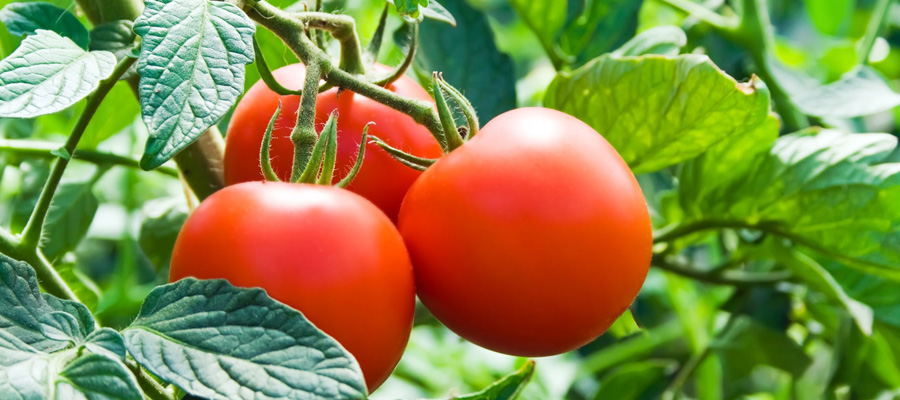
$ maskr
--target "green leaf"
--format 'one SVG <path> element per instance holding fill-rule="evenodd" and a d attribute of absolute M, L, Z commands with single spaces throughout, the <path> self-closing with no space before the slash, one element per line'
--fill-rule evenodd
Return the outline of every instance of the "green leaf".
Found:
<path fill-rule="evenodd" d="M 51 31 L 39 30 L 36 35 L 28 36 L 14 53 L 0 62 L 0 117 L 28 118 L 53 113 L 67 108 L 93 92 L 102 80 L 110 76 L 116 64 L 115 56 L 111 53 L 104 51 L 87 52 L 70 40 Z"/>
<path fill-rule="evenodd" d="M 641 332 L 642 328 L 637 323 L 630 309 L 626 309 L 624 313 L 616 319 L 616 321 L 612 324 L 608 330 L 608 332 L 617 338 L 623 338 Z"/>
<path fill-rule="evenodd" d="M 41 240 L 41 250 L 51 261 L 69 251 L 73 251 L 85 236 L 98 209 L 99 203 L 92 191 L 92 182 L 63 182 L 58 188 L 51 202 L 50 209 L 44 222 L 43 233 Z"/>
<path fill-rule="evenodd" d="M 651 172 L 695 158 L 710 147 L 731 137 L 741 137 L 765 124 L 768 129 L 777 128 L 767 124 L 769 101 L 766 96 L 756 91 L 752 84 L 738 83 L 718 68 L 705 56 L 685 55 L 674 58 L 651 56 L 620 58 L 603 56 L 572 72 L 558 74 L 546 92 L 543 104 L 574 116 L 589 124 L 611 143 L 636 174 Z"/>
<path fill-rule="evenodd" d="M 233 4 L 203 0 L 147 0 L 145 11 L 134 24 L 134 31 L 143 38 L 140 57 L 137 68 L 141 76 L 139 85 L 143 118 L 150 132 L 141 165 L 145 169 L 152 169 L 161 165 L 198 138 L 205 130 L 214 125 L 229 111 L 243 91 L 246 64 L 251 63 L 254 57 L 252 41 L 256 26 L 243 11 Z"/>
<path fill-rule="evenodd" d="M 821 265 L 810 257 L 796 250 L 790 250 L 782 246 L 766 246 L 762 251 L 770 254 L 783 265 L 787 267 L 802 281 L 811 289 L 823 295 L 830 301 L 844 308 L 853 319 L 860 331 L 867 335 L 872 335 L 874 314 L 872 308 L 850 297 L 844 290 L 836 279 Z"/>
<path fill-rule="evenodd" d="M 154 289 L 147 297 L 136 320 L 124 332 L 126 347 L 137 362 L 162 379 L 193 395 L 211 399 L 226 399 L 267 396 L 277 393 L 277 397 L 287 399 L 361 399 L 366 397 L 366 387 L 359 366 L 349 353 L 335 341 L 319 330 L 297 311 L 271 299 L 262 290 L 237 288 L 223 280 L 201 281 L 190 278 Z"/>
<path fill-rule="evenodd" d="M 103 50 L 111 52 L 115 55 L 118 61 L 120 61 L 127 57 L 133 56 L 132 52 L 135 48 L 135 43 L 137 36 L 133 30 L 133 21 L 127 20 L 119 20 L 104 23 L 96 26 L 90 32 L 90 50 Z M 123 80 L 131 78 L 136 74 L 136 66 L 132 66 L 120 79 Z"/>
<path fill-rule="evenodd" d="M 429 0 L 391 0 L 395 6 L 397 11 L 402 15 L 413 18 L 419 18 L 419 12 L 420 6 L 426 6 L 429 4 Z"/>
<path fill-rule="evenodd" d="M 121 361 L 105 356 L 113 353 L 120 354 L 124 357 L 124 353 L 116 350 L 109 335 L 117 333 L 107 329 L 101 334 L 91 335 L 95 328 L 93 317 L 84 305 L 40 293 L 34 271 L 28 264 L 0 255 L 0 398 L 29 399 L 33 398 L 80 399 L 142 399 L 136 383 Z M 80 353 L 75 349 L 86 342 L 106 344 L 101 354 Z M 90 352 L 93 346 L 85 344 Z"/>
<path fill-rule="evenodd" d="M 0 253 L 0 332 L 14 337 L 20 346 L 11 350 L 32 354 L 57 351 L 70 346 L 72 337 L 84 336 L 93 330 L 93 320 L 84 321 L 85 317 L 90 318 L 90 313 L 80 304 L 56 299 L 51 296 L 42 296 L 34 272 L 27 263 L 14 260 Z M 76 330 L 63 328 L 59 322 L 72 322 L 49 316 L 53 312 L 63 312 L 71 314 L 75 322 L 82 325 Z M 61 339 L 57 336 L 48 338 L 44 331 L 57 333 L 65 329 L 71 335 Z M 0 367 L 7 367 L 11 365 L 3 361 L 7 357 L 0 357 Z"/>
<path fill-rule="evenodd" d="M 513 5 L 526 25 L 536 33 L 544 48 L 555 62 L 579 65 L 621 46 L 635 34 L 638 21 L 638 13 L 642 4 L 642 0 L 614 0 L 586 2 L 582 1 L 528 0 L 511 0 Z"/>
<path fill-rule="evenodd" d="M 452 13 L 435 0 L 430 0 L 426 6 L 420 6 L 420 10 L 423 17 L 426 18 L 446 23 L 452 26 L 456 26 L 457 23 Z"/>
<path fill-rule="evenodd" d="M 558 44 L 562 52 L 573 58 L 576 65 L 580 65 L 622 45 L 635 35 L 639 14 L 643 0 L 606 0 L 588 2 L 589 8 L 586 8 L 580 17 L 573 19 L 560 35 Z"/>
<path fill-rule="evenodd" d="M 483 390 L 476 393 L 461 396 L 453 397 L 450 400 L 512 400 L 516 399 L 533 376 L 535 363 L 529 359 L 520 369 L 504 377 L 500 380 L 492 384 Z"/>
<path fill-rule="evenodd" d="M 145 208 L 146 218 L 141 225 L 138 243 L 144 253 L 157 270 L 164 270 L 168 269 L 175 242 L 183 224 L 187 218 L 188 212 L 186 205 L 182 202 L 168 202 L 150 205 Z"/>
<path fill-rule="evenodd" d="M 142 400 L 143 396 L 138 386 L 136 379 L 121 361 L 98 354 L 88 354 L 77 358 L 67 365 L 56 380 L 56 399 L 117 400 Z"/>
<path fill-rule="evenodd" d="M 734 221 L 753 226 L 812 248 L 843 263 L 894 279 L 900 279 L 900 206 L 900 163 L 883 163 L 896 147 L 897 138 L 883 134 L 852 134 L 829 130 L 818 131 L 812 130 L 783 136 L 767 149 L 750 136 L 743 142 L 734 142 L 730 148 L 718 147 L 684 167 L 681 174 L 680 200 L 690 220 L 717 220 Z"/>
<path fill-rule="evenodd" d="M 664 380 L 674 367 L 673 362 L 651 360 L 627 364 L 614 370 L 602 378 L 600 388 L 594 397 L 595 400 L 605 400 L 609 399 L 624 400 L 637 400 L 649 398 L 659 398 L 662 390 L 653 387 Z"/>
<path fill-rule="evenodd" d="M 492 33 L 486 16 L 463 1 L 455 1 L 447 4 L 448 11 L 457 17 L 457 27 L 431 21 L 421 23 L 419 45 L 415 60 L 415 66 L 422 76 L 428 76 L 422 81 L 430 80 L 432 71 L 443 71 L 444 79 L 466 95 L 478 113 L 480 120 L 487 121 L 500 114 L 516 107 L 516 93 L 513 63 L 509 56 L 499 52 L 494 43 Z"/>
<path fill-rule="evenodd" d="M 126 351 L 123 337 L 116 331 L 109 328 L 102 328 L 95 331 L 88 336 L 82 344 L 90 352 L 107 356 L 108 358 L 117 359 L 124 362 L 126 357 Z"/>
<path fill-rule="evenodd" d="M 680 51 L 687 43 L 687 38 L 685 33 L 680 28 L 673 26 L 657 26 L 642 32 L 624 44 L 612 53 L 613 56 L 620 57 L 640 56 L 643 55 L 654 54 L 673 57 L 678 55 Z"/>
<path fill-rule="evenodd" d="M 877 72 L 869 67 L 861 67 L 847 73 L 839 80 L 830 84 L 800 91 L 796 93 L 792 100 L 799 109 L 808 115 L 837 118 L 851 118 L 884 112 L 900 105 L 900 94 L 894 92 Z"/>
<path fill-rule="evenodd" d="M 757 323 L 751 318 L 744 316 L 739 316 L 734 319 L 725 332 L 711 342 L 710 348 L 732 361 L 730 365 L 740 369 L 736 372 L 740 375 L 748 375 L 756 365 L 768 365 L 789 373 L 796 377 L 802 374 L 811 362 L 801 346 L 783 333 L 774 330 Z"/>
<path fill-rule="evenodd" d="M 17 36 L 34 35 L 39 30 L 50 30 L 70 39 L 83 49 L 87 49 L 89 40 L 88 31 L 77 18 L 66 10 L 45 2 L 31 2 L 27 3 L 12 3 L 0 10 L 0 20 L 7 28 L 10 33 Z"/>

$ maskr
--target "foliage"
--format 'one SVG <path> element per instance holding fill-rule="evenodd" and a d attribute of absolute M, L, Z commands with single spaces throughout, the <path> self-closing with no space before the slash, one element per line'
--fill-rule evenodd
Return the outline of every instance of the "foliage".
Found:
<path fill-rule="evenodd" d="M 537 105 L 564 111 L 603 134 L 638 177 L 654 222 L 653 268 L 631 309 L 607 333 L 578 351 L 534 361 L 496 354 L 460 340 L 420 307 L 408 349 L 391 379 L 370 398 L 521 399 L 885 399 L 900 396 L 900 155 L 897 144 L 900 67 L 900 34 L 896 3 L 888 0 L 736 0 L 703 2 L 690 0 L 596 1 L 508 0 L 219 1 L 211 0 L 0 0 L 0 291 L 0 398 L 174 399 L 179 398 L 367 398 L 358 363 L 342 346 L 295 311 L 256 289 L 239 289 L 224 281 L 185 280 L 166 285 L 171 248 L 189 210 L 216 188 L 216 145 L 203 136 L 227 125 L 235 102 L 260 76 L 252 39 L 270 68 L 330 56 L 323 78 L 328 84 L 377 97 L 376 76 L 344 73 L 350 48 L 382 39 L 371 60 L 403 69 L 409 55 L 412 75 L 444 96 L 456 123 L 447 125 L 430 106 L 393 97 L 377 100 L 413 115 L 437 137 L 468 121 L 466 112 L 476 110 L 483 124 L 511 108 Z M 313 28 L 279 29 L 276 8 L 307 15 Z M 342 16 L 353 17 L 349 35 L 339 27 Z M 431 82 L 434 71 L 442 71 L 445 83 Z M 421 168 L 433 160 L 405 161 Z"/>

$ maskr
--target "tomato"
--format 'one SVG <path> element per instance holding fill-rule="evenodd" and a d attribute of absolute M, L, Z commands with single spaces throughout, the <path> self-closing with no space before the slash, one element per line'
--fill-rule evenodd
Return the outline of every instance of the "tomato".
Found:
<path fill-rule="evenodd" d="M 259 159 L 260 148 L 266 128 L 280 101 L 284 110 L 277 120 L 269 153 L 275 171 L 282 180 L 289 180 L 293 158 L 293 146 L 289 136 L 295 124 L 300 96 L 279 96 L 260 81 L 250 88 L 235 109 L 226 137 L 224 172 L 226 184 L 263 180 Z M 317 96 L 316 123 L 320 131 L 332 110 L 338 110 L 338 155 L 334 183 L 343 178 L 354 163 L 364 127 L 370 122 L 376 123 L 369 130 L 369 134 L 379 137 L 392 146 L 421 157 L 436 158 L 442 156 L 442 149 L 429 131 L 405 114 L 353 92 L 332 89 Z M 405 193 L 420 173 L 399 163 L 378 146 L 371 143 L 367 146 L 362 168 L 348 189 L 372 201 L 390 217 L 395 220 Z M 276 69 L 273 74 L 282 85 L 293 90 L 302 89 L 306 69 L 300 63 Z M 407 97 L 432 102 L 430 95 L 410 78 L 404 76 L 386 88 Z M 376 71 L 387 72 L 387 67 L 376 65 Z"/>
<path fill-rule="evenodd" d="M 545 356 L 573 350 L 599 337 L 636 298 L 648 271 L 651 256 L 652 234 L 647 205 L 636 180 L 624 161 L 601 135 L 577 119 L 555 110 L 536 108 L 509 111 L 492 120 L 473 139 L 447 155 L 425 171 L 409 191 L 400 211 L 398 226 L 411 254 L 418 296 L 439 321 L 467 340 L 491 350 L 518 356 Z"/>
<path fill-rule="evenodd" d="M 208 198 L 189 216 L 176 241 L 171 262 L 170 281 L 192 276 L 201 279 L 226 279 L 236 286 L 264 288 L 271 297 L 300 311 L 318 327 L 338 341 L 358 360 L 370 391 L 376 389 L 390 374 L 400 359 L 411 331 L 415 304 L 415 293 L 411 265 L 403 242 L 393 223 L 372 204 L 356 194 L 333 187 L 275 182 L 250 182 L 226 187 Z"/>

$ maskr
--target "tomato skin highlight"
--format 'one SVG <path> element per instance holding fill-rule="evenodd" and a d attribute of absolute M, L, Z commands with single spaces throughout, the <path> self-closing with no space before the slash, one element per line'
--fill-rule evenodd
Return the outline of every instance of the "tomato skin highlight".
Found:
<path fill-rule="evenodd" d="M 437 319 L 462 337 L 485 348 L 512 355 L 532 357 L 558 354 L 581 347 L 601 335 L 633 301 L 645 280 L 651 258 L 652 232 L 647 206 L 638 183 L 623 160 L 602 136 L 579 120 L 558 111 L 539 108 L 527 108 L 505 112 L 486 125 L 477 136 L 427 169 L 410 189 L 401 209 L 398 226 L 411 255 L 419 298 Z"/>
<path fill-rule="evenodd" d="M 225 181 L 227 185 L 243 182 L 263 180 L 259 159 L 260 148 L 266 128 L 280 101 L 284 109 L 276 122 L 270 149 L 270 156 L 275 172 L 284 182 L 290 179 L 294 148 L 289 136 L 295 125 L 300 96 L 279 96 L 260 81 L 248 90 L 236 108 L 227 131 L 224 166 Z M 338 147 L 337 164 L 333 182 L 337 182 L 348 173 L 356 159 L 363 129 L 370 122 L 376 123 L 369 128 L 369 134 L 383 139 L 386 143 L 420 157 L 435 158 L 442 156 L 442 148 L 428 130 L 403 113 L 350 91 L 340 92 L 335 88 L 318 95 L 316 109 L 316 125 L 320 132 L 332 110 L 338 110 Z M 368 143 L 366 149 L 364 162 L 359 173 L 347 189 L 363 196 L 375 204 L 394 221 L 405 193 L 420 173 L 399 163 L 376 144 Z M 291 90 L 302 89 L 306 68 L 301 64 L 293 64 L 274 70 L 273 74 L 282 85 Z M 424 101 L 433 102 L 429 94 L 411 78 L 404 76 L 386 88 L 399 94 Z M 386 72 L 388 67 L 376 65 L 375 71 Z"/>
<path fill-rule="evenodd" d="M 236 286 L 263 288 L 273 298 L 299 310 L 318 327 L 341 343 L 359 362 L 370 392 L 382 384 L 400 360 L 412 328 L 415 299 L 413 276 L 407 251 L 393 223 L 372 204 L 356 194 L 333 187 L 273 182 L 250 182 L 227 187 L 209 197 L 190 215 L 178 237 L 173 252 L 170 274 L 171 282 L 188 277 L 203 279 L 226 279 Z"/>

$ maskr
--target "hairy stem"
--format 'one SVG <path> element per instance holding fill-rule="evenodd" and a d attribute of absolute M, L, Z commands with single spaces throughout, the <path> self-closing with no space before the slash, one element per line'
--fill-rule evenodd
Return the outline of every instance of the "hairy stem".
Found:
<path fill-rule="evenodd" d="M 297 182 L 308 167 L 312 159 L 313 150 L 318 140 L 318 136 L 315 127 L 316 104 L 318 93 L 312 90 L 304 90 L 300 103 L 300 108 L 298 112 L 295 126 L 290 137 L 294 145 L 294 157 L 290 182 Z M 304 83 L 304 89 L 317 87 L 321 78 L 321 69 L 319 63 L 314 61 L 306 64 L 306 75 Z"/>
<path fill-rule="evenodd" d="M 355 22 L 353 18 L 345 15 L 340 15 L 321 12 L 305 12 L 298 14 L 298 19 L 307 24 L 308 28 L 323 30 L 330 32 L 335 39 L 340 43 L 341 54 L 339 68 L 350 73 L 360 75 L 365 73 L 365 67 L 362 60 L 362 52 L 359 38 L 356 31 Z"/>
<path fill-rule="evenodd" d="M 134 360 L 128 359 L 126 361 L 126 365 L 133 374 L 146 397 L 152 400 L 173 400 L 174 396 L 145 371 Z"/>
<path fill-rule="evenodd" d="M 432 103 L 406 98 L 382 87 L 367 81 L 360 76 L 348 72 L 333 66 L 327 55 L 302 33 L 304 23 L 290 14 L 263 2 L 252 2 L 245 5 L 245 10 L 256 22 L 265 27 L 282 39 L 304 64 L 309 65 L 314 62 L 318 62 L 322 68 L 321 73 L 326 82 L 333 85 L 367 97 L 410 116 L 418 123 L 424 125 L 437 139 L 443 135 L 441 124 Z"/>
<path fill-rule="evenodd" d="M 57 157 L 51 153 L 60 148 L 61 144 L 52 142 L 31 140 L 20 140 L 0 139 L 0 152 L 6 152 L 28 157 L 43 158 L 50 158 Z M 125 156 L 99 151 L 84 149 L 76 149 L 72 156 L 76 159 L 99 165 L 111 165 L 122 166 L 131 168 L 140 169 L 139 162 L 137 159 Z M 178 177 L 178 171 L 172 167 L 163 166 L 156 169 L 155 171 L 173 177 Z"/>
<path fill-rule="evenodd" d="M 61 180 L 64 172 L 87 126 L 105 97 L 117 82 L 120 77 L 133 65 L 136 59 L 127 57 L 118 64 L 110 77 L 100 83 L 97 89 L 90 97 L 83 112 L 76 123 L 71 134 L 63 147 L 64 156 L 59 158 L 52 168 L 33 212 L 23 231 L 20 245 L 36 249 L 40 240 L 45 219 L 49 210 L 52 199 Z"/>

